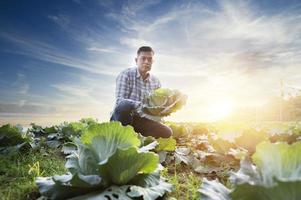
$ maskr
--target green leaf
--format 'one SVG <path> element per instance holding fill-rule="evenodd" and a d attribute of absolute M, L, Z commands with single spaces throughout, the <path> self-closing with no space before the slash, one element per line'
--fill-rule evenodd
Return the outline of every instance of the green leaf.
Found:
<path fill-rule="evenodd" d="M 158 144 L 158 142 L 157 141 L 153 141 L 153 142 L 147 145 L 140 148 L 139 151 L 142 152 L 147 152 L 151 150 L 155 149 Z"/>
<path fill-rule="evenodd" d="M 204 177 L 201 188 L 198 190 L 201 194 L 201 199 L 204 200 L 231 200 L 230 195 L 230 190 L 216 180 L 210 181 L 209 181 L 205 178 Z M 254 198 L 253 200 L 255 200 Z"/>
<path fill-rule="evenodd" d="M 159 180 L 159 182 L 157 185 L 150 187 L 132 186 L 130 188 L 130 192 L 126 193 L 131 197 L 141 197 L 145 200 L 153 200 L 163 196 L 166 192 L 171 192 L 172 188 L 172 185 L 163 181 L 164 180 Z"/>
<path fill-rule="evenodd" d="M 249 159 L 245 159 L 240 161 L 240 168 L 238 172 L 230 172 L 230 176 L 229 180 L 232 181 L 230 182 L 236 185 L 247 183 L 249 183 L 253 185 L 257 184 L 261 184 L 261 177 L 256 167 L 256 166 L 253 165 Z"/>
<path fill-rule="evenodd" d="M 46 127 L 43 129 L 44 133 L 48 134 L 53 133 L 57 133 L 58 131 L 58 127 L 56 126 L 52 126 L 50 127 Z"/>
<path fill-rule="evenodd" d="M 191 154 L 191 150 L 188 148 L 184 147 L 180 147 L 176 149 L 175 152 L 174 157 L 175 155 L 175 162 L 178 164 L 182 162 L 183 162 L 188 165 L 190 165 L 192 162 L 193 158 Z"/>
<path fill-rule="evenodd" d="M 188 135 L 191 131 L 190 131 L 189 127 L 184 124 L 180 124 L 171 122 L 169 122 L 165 124 L 168 125 L 172 130 L 174 139 L 175 138 L 177 138 Z"/>
<path fill-rule="evenodd" d="M 22 133 L 18 127 L 8 124 L 1 127 L 0 128 L 0 153 L 3 154 L 11 154 L 28 151 L 31 147 L 30 143 L 31 139 L 28 135 L 24 135 L 23 137 Z"/>
<path fill-rule="evenodd" d="M 125 185 L 123 186 L 112 186 L 103 191 L 98 191 L 84 195 L 80 196 L 70 199 L 71 200 L 110 200 L 132 200 L 126 193 L 130 186 L 129 185 Z"/>
<path fill-rule="evenodd" d="M 147 152 L 151 150 L 155 149 L 155 148 L 158 144 L 157 140 L 154 137 L 150 136 L 145 137 L 139 134 L 139 138 L 141 142 L 141 145 L 139 151 L 142 152 Z"/>
<path fill-rule="evenodd" d="M 264 184 L 269 186 L 273 185 L 274 178 L 279 180 L 290 181 L 301 180 L 301 158 L 300 154 L 301 150 L 301 142 L 297 142 L 290 145 L 286 143 L 276 143 L 276 144 L 268 142 L 263 142 L 256 147 L 256 153 L 252 157 L 253 161 L 260 170 L 263 180 Z"/>
<path fill-rule="evenodd" d="M 99 165 L 100 164 L 106 163 L 108 159 L 115 153 L 117 149 L 126 149 L 132 147 L 140 147 L 140 141 L 137 136 L 137 134 L 131 126 L 122 126 L 120 122 L 109 122 L 111 123 L 93 124 L 88 128 L 81 137 L 81 141 L 85 144 L 91 147 L 91 148 L 98 156 Z"/>
<path fill-rule="evenodd" d="M 301 193 L 300 189 L 301 183 L 301 160 L 300 156 L 301 146 L 301 142 L 297 142 L 291 145 L 284 143 L 278 143 L 274 144 L 269 142 L 263 142 L 256 147 L 256 152 L 252 157 L 256 167 L 249 162 L 242 163 L 241 168 L 238 173 L 231 173 L 231 180 L 236 186 L 231 195 L 234 200 L 238 199 L 241 200 L 250 200 L 254 199 L 263 200 L 267 199 L 280 200 L 286 199 L 295 200 L 300 199 Z"/>
<path fill-rule="evenodd" d="M 268 133 L 264 131 L 254 129 L 253 127 L 252 129 L 248 129 L 244 130 L 242 134 L 239 137 L 235 138 L 235 142 L 238 146 L 248 150 L 250 154 L 254 153 L 256 148 L 256 145 L 264 141 L 268 141 L 269 137 Z"/>
<path fill-rule="evenodd" d="M 157 139 L 158 145 L 155 150 L 158 152 L 161 151 L 175 151 L 176 147 L 176 140 L 171 137 L 167 138 L 159 138 Z"/>
<path fill-rule="evenodd" d="M 167 183 L 162 179 L 158 173 L 151 174 L 147 174 L 139 175 L 136 179 L 136 185 L 130 185 L 116 186 L 112 186 L 103 191 L 99 191 L 91 193 L 71 199 L 72 200 L 106 200 L 110 199 L 113 200 L 117 199 L 124 200 L 129 200 L 136 199 L 136 197 L 141 197 L 145 200 L 153 200 L 163 196 L 167 192 L 171 192 L 172 186 L 171 184 Z"/>
<path fill-rule="evenodd" d="M 46 143 L 48 147 L 55 149 L 62 145 L 62 144 L 63 143 L 58 140 L 51 140 L 44 142 Z"/>
<path fill-rule="evenodd" d="M 167 99 L 165 95 L 156 94 L 156 93 L 154 94 L 153 95 L 148 98 L 150 98 L 149 101 L 153 106 L 163 106 L 167 103 L 168 99 L 168 97 Z"/>
<path fill-rule="evenodd" d="M 70 154 L 77 151 L 77 146 L 76 144 L 71 142 L 69 142 L 65 143 L 62 147 L 62 152 L 65 154 Z"/>
<path fill-rule="evenodd" d="M 63 136 L 66 137 L 77 136 L 77 137 L 81 136 L 85 129 L 86 129 L 86 125 L 80 122 L 69 122 L 71 123 L 66 123 L 61 126 L 61 131 L 60 131 Z"/>
<path fill-rule="evenodd" d="M 78 174 L 70 175 L 72 174 L 66 174 L 61 176 L 47 177 L 38 177 L 36 181 L 36 183 L 39 189 L 39 191 L 42 195 L 47 197 L 51 199 L 65 199 L 73 197 L 94 191 L 98 189 L 99 188 L 98 186 L 101 181 L 100 177 L 96 175 L 92 175 L 86 176 Z"/>
<path fill-rule="evenodd" d="M 98 167 L 97 162 L 98 164 L 98 159 L 97 155 L 86 146 L 82 144 L 78 143 L 75 145 L 77 146 L 77 150 L 76 151 L 72 151 L 71 154 L 66 157 L 67 159 L 65 166 L 72 174 L 78 173 L 86 175 L 98 174 Z"/>
<path fill-rule="evenodd" d="M 97 122 L 97 119 L 89 118 L 83 118 L 79 120 L 79 122 L 86 125 L 87 126 L 94 124 L 98 123 Z"/>
<path fill-rule="evenodd" d="M 130 183 L 134 185 L 130 187 L 130 192 L 128 192 L 128 195 L 132 197 L 143 197 L 144 200 L 147 199 L 156 199 L 160 196 L 162 196 L 167 192 L 171 192 L 172 188 L 172 185 L 166 182 L 165 181 L 165 180 L 160 177 L 160 167 L 156 169 L 156 171 L 150 174 L 141 174 L 135 177 Z"/>
<path fill-rule="evenodd" d="M 233 200 L 300 200 L 301 194 L 301 181 L 292 182 L 280 181 L 276 180 L 275 182 L 275 186 L 273 187 L 267 187 L 260 185 L 251 185 L 246 183 L 244 184 L 238 185 L 236 189 L 231 193 L 231 196 Z"/>
<path fill-rule="evenodd" d="M 139 174 L 143 174 L 152 173 L 157 167 L 158 161 L 159 159 L 157 155 L 152 152 L 138 152 L 136 148 L 133 147 L 128 149 L 118 149 L 115 154 L 110 157 L 107 163 L 100 165 L 99 170 L 102 177 L 106 180 L 114 184 L 121 185 L 128 183 L 132 179 Z"/>
<path fill-rule="evenodd" d="M 0 126 L 0 147 L 9 146 L 13 146 L 26 141 L 28 141 L 24 138 L 23 138 L 21 133 L 19 129 L 16 127 L 9 124 L 5 125 L 4 124 L 1 128 Z"/>

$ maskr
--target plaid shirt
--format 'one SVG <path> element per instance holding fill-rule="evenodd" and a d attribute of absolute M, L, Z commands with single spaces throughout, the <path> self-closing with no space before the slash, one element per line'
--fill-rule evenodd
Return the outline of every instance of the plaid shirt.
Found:
<path fill-rule="evenodd" d="M 161 83 L 160 83 L 159 79 L 152 75 L 150 73 L 146 80 L 144 80 L 138 71 L 137 67 L 133 67 L 135 68 L 129 68 L 121 72 L 118 76 L 116 80 L 116 105 L 122 100 L 126 99 L 132 101 L 136 106 L 137 107 L 143 99 L 143 97 L 151 91 L 161 87 Z"/>

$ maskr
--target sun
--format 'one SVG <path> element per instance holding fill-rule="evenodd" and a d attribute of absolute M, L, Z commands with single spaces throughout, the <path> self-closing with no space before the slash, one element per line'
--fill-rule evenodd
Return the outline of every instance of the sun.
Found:
<path fill-rule="evenodd" d="M 214 102 L 208 107 L 209 119 L 211 121 L 215 121 L 223 119 L 227 117 L 232 113 L 234 109 L 234 105 L 233 102 L 225 100 L 221 101 Z"/>

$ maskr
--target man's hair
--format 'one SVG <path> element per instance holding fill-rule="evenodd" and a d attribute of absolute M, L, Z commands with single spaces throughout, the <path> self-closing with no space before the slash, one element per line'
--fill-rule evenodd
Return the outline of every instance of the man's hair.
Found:
<path fill-rule="evenodd" d="M 139 48 L 137 52 L 137 56 L 138 55 L 142 52 L 152 52 L 154 55 L 154 52 L 152 48 L 148 46 L 143 46 Z"/>

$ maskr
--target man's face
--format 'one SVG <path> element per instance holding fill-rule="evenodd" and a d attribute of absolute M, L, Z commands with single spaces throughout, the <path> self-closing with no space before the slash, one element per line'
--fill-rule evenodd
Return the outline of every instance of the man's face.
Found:
<path fill-rule="evenodd" d="M 153 53 L 151 52 L 142 52 L 144 51 L 140 52 L 138 56 L 135 59 L 139 72 L 145 74 L 149 71 L 151 70 L 151 68 L 153 61 Z"/>

